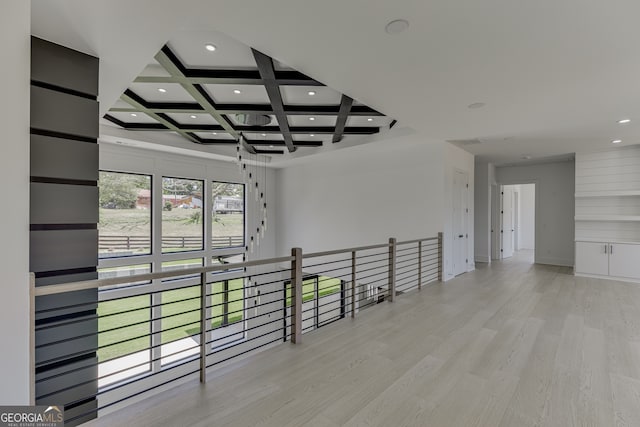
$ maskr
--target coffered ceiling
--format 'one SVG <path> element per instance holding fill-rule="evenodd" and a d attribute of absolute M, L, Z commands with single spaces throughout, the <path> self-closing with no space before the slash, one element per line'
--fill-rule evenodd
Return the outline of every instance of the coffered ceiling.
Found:
<path fill-rule="evenodd" d="M 416 141 L 481 141 L 465 145 L 465 149 L 489 161 L 504 163 L 613 147 L 612 141 L 620 139 L 620 146 L 640 143 L 640 28 L 636 21 L 640 13 L 640 2 L 627 0 L 592 1 L 578 0 L 543 0 L 523 2 L 508 0 L 366 0 L 345 1 L 235 0 L 182 0 L 174 3 L 151 0 L 32 0 L 32 34 L 101 57 L 100 98 L 103 114 L 116 114 L 109 108 L 126 106 L 116 102 L 128 88 L 149 102 L 161 102 L 160 93 L 141 91 L 137 76 L 163 72 L 152 59 L 167 44 L 186 68 L 259 68 L 250 50 L 222 49 L 216 52 L 225 60 L 217 64 L 204 62 L 215 57 L 203 55 L 202 44 L 191 44 L 192 36 L 217 31 L 274 59 L 274 70 L 288 70 L 283 63 L 340 94 L 327 95 L 334 107 L 342 103 L 337 99 L 342 93 L 399 122 L 390 132 L 370 135 L 346 135 L 340 144 L 330 143 L 335 132 L 306 140 L 323 139 L 323 150 L 347 146 L 351 138 L 362 140 L 386 138 L 407 127 L 416 131 Z M 203 146 L 174 133 L 155 132 L 153 140 L 184 143 L 200 149 L 225 150 L 225 146 Z M 225 94 L 213 83 L 201 84 L 217 104 L 233 103 L 233 93 Z M 384 25 L 398 17 L 410 21 L 408 30 L 399 34 L 386 34 Z M 281 87 L 283 108 L 303 101 L 305 92 L 288 93 L 294 86 Z M 246 103 L 266 104 L 266 86 L 261 93 L 245 91 Z M 290 154 L 286 144 L 273 147 L 292 157 L 321 148 L 301 148 Z M 121 136 L 124 130 L 110 122 L 102 134 Z M 303 126 L 304 116 L 288 114 L 291 128 Z M 175 91 L 176 101 L 193 102 L 188 92 Z M 184 125 L 191 123 L 180 115 L 172 119 Z M 292 141 L 302 141 L 305 134 L 292 133 Z M 213 134 L 196 134 L 197 129 L 186 128 L 202 138 L 213 138 Z M 617 124 L 622 118 L 631 118 L 631 123 Z M 270 126 L 281 125 L 277 116 Z M 138 138 L 141 132 L 125 131 Z M 361 125 L 347 121 L 345 127 Z M 266 138 L 277 139 L 275 131 Z"/>
<path fill-rule="evenodd" d="M 240 137 L 250 152 L 275 155 L 294 152 L 301 148 L 321 147 L 325 144 L 339 143 L 350 136 L 379 134 L 391 128 L 396 122 L 381 113 L 266 55 L 218 32 L 186 32 L 176 36 L 165 45 L 128 87 L 104 117 L 108 122 L 124 129 L 139 132 L 167 132 L 176 133 L 192 143 L 215 146 L 235 146 Z"/>

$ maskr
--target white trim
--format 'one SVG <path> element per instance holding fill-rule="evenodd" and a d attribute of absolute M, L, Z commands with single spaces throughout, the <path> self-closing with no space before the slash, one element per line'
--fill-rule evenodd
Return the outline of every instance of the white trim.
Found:
<path fill-rule="evenodd" d="M 599 275 L 580 273 L 574 273 L 574 276 L 579 277 L 594 278 L 612 281 L 618 281 L 632 283 L 640 283 L 640 279 L 635 279 L 629 278 L 619 277 L 604 275 Z"/>

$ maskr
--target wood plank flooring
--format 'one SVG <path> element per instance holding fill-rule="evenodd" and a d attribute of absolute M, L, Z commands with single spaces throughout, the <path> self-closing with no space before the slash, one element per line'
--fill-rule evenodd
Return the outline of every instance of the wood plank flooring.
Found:
<path fill-rule="evenodd" d="M 574 277 L 568 268 L 529 264 L 525 254 L 502 262 L 496 262 L 443 284 L 435 283 L 364 312 L 353 321 L 349 318 L 305 335 L 302 345 L 283 345 L 210 373 L 208 384 L 189 383 L 86 424 L 93 426 L 329 426 L 489 426 L 494 427 L 559 426 L 640 426 L 640 284 L 635 284 Z"/>

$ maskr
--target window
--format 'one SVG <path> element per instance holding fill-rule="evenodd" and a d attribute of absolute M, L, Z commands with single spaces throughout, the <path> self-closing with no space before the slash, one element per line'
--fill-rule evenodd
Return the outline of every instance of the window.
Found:
<path fill-rule="evenodd" d="M 168 177 L 163 177 L 162 184 L 162 253 L 200 250 L 204 249 L 203 228 L 203 181 Z"/>
<path fill-rule="evenodd" d="M 244 197 L 244 184 L 239 184 L 216 182 L 212 182 L 211 194 L 213 205 L 211 218 L 212 230 L 212 248 L 241 247 L 245 245 L 244 230 L 245 232 Z"/>
<path fill-rule="evenodd" d="M 150 254 L 151 250 L 151 176 L 125 173 L 101 171 L 99 175 L 99 256 L 103 258 Z"/>

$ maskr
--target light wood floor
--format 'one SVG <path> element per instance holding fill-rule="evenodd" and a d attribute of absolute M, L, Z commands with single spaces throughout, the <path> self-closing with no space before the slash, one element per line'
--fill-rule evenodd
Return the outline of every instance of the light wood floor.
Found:
<path fill-rule="evenodd" d="M 237 363 L 235 367 L 212 373 L 206 386 L 192 383 L 87 424 L 99 426 L 353 426 L 360 425 L 391 426 L 508 426 L 640 426 L 640 285 L 573 277 L 569 268 L 533 265 L 518 257 L 480 268 L 444 284 L 431 284 L 421 291 L 399 296 L 395 303 L 384 303 L 364 313 L 354 321 L 345 320 L 304 336 L 303 345 L 286 344 Z"/>

